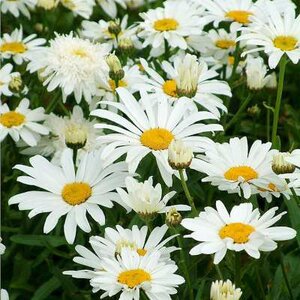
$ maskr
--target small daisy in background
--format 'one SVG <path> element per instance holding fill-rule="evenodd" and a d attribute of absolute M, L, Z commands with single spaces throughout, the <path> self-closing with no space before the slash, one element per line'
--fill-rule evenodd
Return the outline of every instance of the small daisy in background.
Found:
<path fill-rule="evenodd" d="M 193 149 L 194 152 L 203 152 L 207 145 L 212 142 L 208 137 L 200 136 L 199 135 L 207 132 L 222 131 L 222 126 L 218 124 L 203 124 L 202 121 L 209 120 L 215 120 L 216 118 L 213 114 L 206 112 L 196 112 L 186 119 L 184 117 L 189 109 L 184 100 L 180 99 L 173 107 L 168 101 L 164 99 L 160 102 L 153 103 L 146 94 L 138 101 L 124 88 L 121 87 L 116 90 L 120 98 L 120 103 L 105 101 L 101 103 L 116 108 L 128 118 L 126 118 L 116 113 L 102 109 L 97 109 L 91 112 L 91 115 L 108 120 L 113 123 L 113 125 L 105 123 L 95 125 L 96 128 L 103 129 L 109 129 L 114 132 L 98 137 L 98 139 L 105 147 L 102 158 L 108 163 L 116 160 L 125 154 L 130 173 L 134 173 L 138 167 L 142 159 L 150 153 L 154 155 L 158 167 L 163 179 L 168 186 L 172 186 L 172 175 L 176 172 L 168 165 L 168 148 L 173 139 L 180 139 Z"/>
<path fill-rule="evenodd" d="M 276 185 L 276 182 L 279 180 L 272 170 L 271 165 L 272 157 L 270 149 L 271 147 L 271 143 L 263 143 L 259 140 L 254 142 L 250 149 L 248 147 L 248 141 L 246 137 L 240 138 L 231 138 L 228 143 L 216 143 L 205 152 L 205 156 L 200 159 L 194 158 L 191 165 L 191 168 L 206 174 L 209 175 L 201 180 L 204 182 L 210 182 L 213 186 L 217 186 L 219 190 L 226 191 L 230 193 L 237 193 L 247 199 L 249 199 L 252 193 L 252 188 L 265 187 L 271 182 Z"/>
<path fill-rule="evenodd" d="M 117 188 L 117 191 L 120 196 L 124 206 L 128 212 L 132 210 L 139 214 L 143 219 L 150 219 L 155 218 L 157 214 L 162 213 L 167 213 L 171 208 L 175 208 L 179 211 L 189 211 L 191 210 L 190 206 L 184 205 L 171 205 L 167 206 L 168 203 L 175 194 L 176 192 L 173 191 L 168 193 L 164 196 L 162 196 L 162 189 L 161 184 L 157 184 L 153 187 L 153 180 L 151 176 L 148 180 L 143 182 L 139 182 L 135 179 L 131 177 L 127 177 L 125 183 L 126 181 L 126 186 L 127 192 L 121 188 Z"/>
<path fill-rule="evenodd" d="M 23 29 L 21 26 L 20 29 L 16 29 L 10 34 L 6 33 L 5 32 L 0 40 L 0 57 L 4 59 L 8 59 L 12 58 L 15 63 L 19 65 L 30 60 L 30 58 L 35 57 L 40 49 L 41 51 L 41 46 L 45 44 L 46 40 L 42 38 L 36 38 L 37 36 L 36 34 L 32 34 L 27 37 L 23 37 Z"/>
<path fill-rule="evenodd" d="M 98 85 L 107 67 L 105 60 L 107 53 L 107 48 L 105 44 L 94 44 L 88 40 L 82 39 L 71 33 L 68 35 L 62 35 L 56 34 L 56 38 L 50 41 L 50 46 L 46 47 L 35 56 L 27 66 L 31 73 L 38 71 L 40 76 L 44 79 L 44 84 L 49 92 L 53 91 L 58 88 L 61 88 L 64 100 L 65 101 L 68 96 L 73 93 L 77 103 L 81 102 L 83 96 L 88 103 L 96 93 Z"/>
<path fill-rule="evenodd" d="M 218 280 L 212 283 L 210 293 L 210 299 L 213 300 L 238 300 L 242 297 L 242 292 L 240 288 L 236 288 L 234 284 L 228 279 L 225 281 L 222 280 L 218 281 Z"/>
<path fill-rule="evenodd" d="M 107 15 L 112 18 L 116 18 L 118 10 L 117 4 L 124 9 L 126 8 L 125 0 L 97 0 L 97 2 Z"/>
<path fill-rule="evenodd" d="M 14 17 L 19 18 L 21 14 L 22 15 L 27 16 L 25 17 L 30 18 L 30 10 L 34 9 L 37 3 L 37 0 L 2 0 L 0 1 L 1 11 L 4 15 L 8 12 L 12 14 Z"/>
<path fill-rule="evenodd" d="M 70 10 L 76 15 L 78 15 L 86 19 L 89 19 L 92 14 L 94 5 L 95 5 L 95 1 L 93 0 L 60 0 L 60 3 L 65 7 Z"/>
<path fill-rule="evenodd" d="M 17 77 L 20 77 L 20 73 L 18 72 L 12 72 L 13 68 L 13 65 L 11 64 L 4 64 L 0 70 L 0 95 L 11 96 L 13 95 L 13 92 L 11 91 L 11 87 L 10 85 L 13 79 Z"/>
<path fill-rule="evenodd" d="M 30 191 L 13 196 L 9 201 L 9 205 L 18 204 L 20 210 L 30 210 L 29 217 L 31 218 L 42 213 L 49 213 L 44 224 L 44 233 L 49 233 L 54 229 L 61 217 L 66 216 L 64 224 L 64 233 L 67 241 L 70 245 L 75 241 L 77 226 L 87 233 L 91 231 L 91 227 L 87 218 L 86 214 L 90 215 L 94 221 L 101 225 L 105 225 L 105 216 L 100 206 L 109 208 L 113 208 L 113 201 L 119 202 L 119 196 L 114 190 L 118 187 L 124 186 L 126 176 L 128 176 L 126 163 L 121 162 L 104 167 L 101 158 L 101 151 L 97 151 L 85 154 L 78 166 L 76 171 L 73 161 L 73 151 L 67 148 L 62 154 L 61 159 L 61 166 L 54 165 L 43 157 L 38 155 L 30 158 L 31 167 L 20 165 L 14 167 L 29 176 L 20 176 L 17 180 L 24 184 L 40 188 L 44 191 Z M 97 165 L 96 169 L 93 167 Z"/>
<path fill-rule="evenodd" d="M 51 10 L 57 7 L 60 1 L 61 0 L 37 0 L 37 2 L 36 6 L 42 8 L 46 10 Z"/>
<path fill-rule="evenodd" d="M 186 236 L 192 238 L 200 243 L 192 248 L 190 252 L 191 255 L 210 254 L 214 254 L 214 263 L 219 264 L 225 256 L 228 250 L 240 252 L 244 250 L 249 255 L 257 259 L 260 257 L 260 251 L 269 252 L 274 250 L 278 247 L 276 241 L 283 241 L 293 239 L 296 235 L 296 231 L 290 227 L 280 226 L 271 226 L 281 219 L 286 212 L 283 212 L 275 216 L 278 207 L 274 207 L 270 209 L 262 215 L 257 208 L 253 210 L 253 205 L 250 203 L 244 203 L 234 206 L 229 213 L 222 202 L 218 200 L 216 203 L 216 210 L 211 207 L 205 207 L 198 217 L 183 219 L 181 225 L 193 233 Z"/>
<path fill-rule="evenodd" d="M 193 34 L 197 35 L 201 34 L 201 30 L 205 24 L 193 2 L 189 1 L 176 0 L 174 1 L 168 0 L 163 3 L 164 7 L 149 10 L 144 13 L 139 14 L 143 20 L 139 25 L 140 28 L 138 36 L 144 40 L 143 47 L 151 46 L 151 50 L 150 55 L 156 57 L 166 52 L 165 45 L 165 40 L 169 46 L 173 49 L 177 47 L 184 50 L 187 49 L 187 43 L 185 38 Z"/>
<path fill-rule="evenodd" d="M 45 135 L 49 134 L 49 129 L 45 126 L 39 123 L 45 120 L 46 116 L 44 113 L 44 108 L 40 107 L 32 110 L 28 107 L 30 103 L 28 99 L 25 98 L 21 100 L 18 106 L 15 110 L 10 110 L 6 103 L 0 105 L 0 141 L 3 141 L 9 134 L 16 143 L 21 139 L 26 144 L 30 146 L 35 146 L 40 139 L 41 135 Z"/>

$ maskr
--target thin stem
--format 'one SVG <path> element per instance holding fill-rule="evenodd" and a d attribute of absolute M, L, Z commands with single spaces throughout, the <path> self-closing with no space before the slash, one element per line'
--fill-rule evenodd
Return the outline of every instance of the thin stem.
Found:
<path fill-rule="evenodd" d="M 239 119 L 241 115 L 244 111 L 250 102 L 252 98 L 252 96 L 253 95 L 249 94 L 245 101 L 242 104 L 237 112 L 227 125 L 225 127 L 225 131 L 227 130 L 235 124 Z"/>
<path fill-rule="evenodd" d="M 236 287 L 240 287 L 241 273 L 241 265 L 240 252 L 237 252 L 236 250 L 235 255 L 235 283 Z"/>
<path fill-rule="evenodd" d="M 234 53 L 234 60 L 232 72 L 230 79 L 230 82 L 233 78 L 234 80 L 235 75 L 239 62 L 239 56 L 240 46 L 240 42 L 237 42 L 236 45 Z M 238 32 L 237 35 L 237 37 L 239 37 L 241 33 L 242 32 Z"/>
<path fill-rule="evenodd" d="M 267 120 L 266 118 L 267 126 L 267 141 L 270 141 L 270 126 L 271 116 L 271 112 L 269 108 L 267 110 Z M 271 99 L 269 96 L 267 103 L 268 106 L 272 105 L 271 104 Z"/>
<path fill-rule="evenodd" d="M 77 149 L 73 149 L 73 160 L 75 168 L 76 168 L 77 155 L 78 151 Z"/>
<path fill-rule="evenodd" d="M 287 56 L 283 55 L 280 61 L 279 66 L 279 78 L 277 92 L 275 108 L 273 120 L 272 133 L 272 142 L 273 146 L 275 146 L 277 134 L 278 125 L 280 109 L 281 105 L 282 94 L 283 90 L 284 78 L 287 61 L 286 57 Z"/>
<path fill-rule="evenodd" d="M 181 183 L 186 196 L 191 207 L 193 212 L 196 213 L 197 213 L 197 211 L 192 197 L 189 191 L 188 187 L 184 178 L 183 169 L 180 169 L 179 172 Z"/>
<path fill-rule="evenodd" d="M 287 275 L 286 268 L 285 270 L 284 260 L 283 260 L 284 258 L 282 253 L 279 249 L 280 253 L 280 263 L 284 279 L 285 283 L 289 293 L 290 297 L 291 300 L 292 300 L 296 299 L 293 297 L 292 289 L 289 282 Z"/>

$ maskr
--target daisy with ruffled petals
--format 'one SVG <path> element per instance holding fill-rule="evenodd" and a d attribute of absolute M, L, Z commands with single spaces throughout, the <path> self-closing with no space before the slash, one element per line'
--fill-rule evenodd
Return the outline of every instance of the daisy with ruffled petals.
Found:
<path fill-rule="evenodd" d="M 29 109 L 29 100 L 24 98 L 19 104 L 15 110 L 10 110 L 7 104 L 0 104 L 0 141 L 3 141 L 7 135 L 10 135 L 15 142 L 18 142 L 21 138 L 28 146 L 35 146 L 39 140 L 41 135 L 46 135 L 49 133 L 49 129 L 43 125 L 39 124 L 39 122 L 44 121 L 46 117 L 44 113 L 44 108 L 40 107 L 33 110 Z"/>
<path fill-rule="evenodd" d="M 214 259 L 214 263 L 217 264 L 224 258 L 228 250 L 239 252 L 244 250 L 251 256 L 257 259 L 260 257 L 260 251 L 264 251 L 268 252 L 276 249 L 277 245 L 276 241 L 281 241 L 293 239 L 296 235 L 296 231 L 292 228 L 281 226 L 270 227 L 282 218 L 286 211 L 274 216 L 279 207 L 272 208 L 260 216 L 259 209 L 253 209 L 252 203 L 244 203 L 234 206 L 229 213 L 224 205 L 221 201 L 216 201 L 216 210 L 211 207 L 207 207 L 195 218 L 187 218 L 182 221 L 182 226 L 193 232 L 186 236 L 194 239 L 200 243 L 190 250 L 190 255 L 211 254 L 215 253 Z"/>
<path fill-rule="evenodd" d="M 4 33 L 2 38 L 0 38 L 0 57 L 5 58 L 3 59 L 8 59 L 12 57 L 16 64 L 20 64 L 24 61 L 26 62 L 40 50 L 42 45 L 45 44 L 46 40 L 42 38 L 36 38 L 36 34 L 32 34 L 27 37 L 23 38 L 23 30 L 21 26 L 20 29 L 16 29 L 10 34 Z"/>
<path fill-rule="evenodd" d="M 105 225 L 105 216 L 100 206 L 111 208 L 113 205 L 113 201 L 119 201 L 119 197 L 114 191 L 116 187 L 124 186 L 125 177 L 128 176 L 126 164 L 122 162 L 103 167 L 101 159 L 101 151 L 87 153 L 81 161 L 76 172 L 72 158 L 72 150 L 66 149 L 63 153 L 61 159 L 61 167 L 53 164 L 41 156 L 35 156 L 30 159 L 31 167 L 20 165 L 14 167 L 29 176 L 19 176 L 18 181 L 24 184 L 39 187 L 45 191 L 31 191 L 15 195 L 9 201 L 9 205 L 18 204 L 20 210 L 31 210 L 29 217 L 31 218 L 38 214 L 45 213 L 49 213 L 44 226 L 44 233 L 48 233 L 53 230 L 61 217 L 66 215 L 64 226 L 64 231 L 67 242 L 72 244 L 75 240 L 77 225 L 85 232 L 90 232 L 91 228 L 86 215 L 88 213 L 95 221 L 101 225 Z"/>
<path fill-rule="evenodd" d="M 20 14 L 22 14 L 28 18 L 30 18 L 30 12 L 29 10 L 34 8 L 37 3 L 37 0 L 1 0 L 0 3 L 1 8 L 1 12 L 5 14 L 8 12 L 12 14 L 14 17 L 19 18 L 20 16 Z"/>
<path fill-rule="evenodd" d="M 155 156 L 158 167 L 165 182 L 168 186 L 172 186 L 172 175 L 175 171 L 168 165 L 168 148 L 173 139 L 181 139 L 183 142 L 192 147 L 193 151 L 197 153 L 202 152 L 211 141 L 209 138 L 198 136 L 204 132 L 219 131 L 223 130 L 222 126 L 217 124 L 211 124 L 205 125 L 200 121 L 217 118 L 213 114 L 206 112 L 196 112 L 190 115 L 189 119 L 184 119 L 185 114 L 189 108 L 184 101 L 179 100 L 177 104 L 173 106 L 166 100 L 160 102 L 154 103 L 149 99 L 147 95 L 143 95 L 139 102 L 124 88 L 117 88 L 120 99 L 120 103 L 110 102 L 101 102 L 121 111 L 126 117 L 120 116 L 119 114 L 102 109 L 93 110 L 91 114 L 114 123 L 114 125 L 106 124 L 96 124 L 95 128 L 109 129 L 114 132 L 99 137 L 98 139 L 102 144 L 106 144 L 102 157 L 107 163 L 114 161 L 126 153 L 126 161 L 128 164 L 130 173 L 134 173 L 142 159 L 151 152 Z"/>
<path fill-rule="evenodd" d="M 273 172 L 271 168 L 272 155 L 270 150 L 271 146 L 271 143 L 263 143 L 259 140 L 255 141 L 249 151 L 247 137 L 240 138 L 234 138 L 230 139 L 229 143 L 222 143 L 224 144 L 215 143 L 214 146 L 207 150 L 203 159 L 194 158 L 190 167 L 208 175 L 201 181 L 208 182 L 215 186 L 218 186 L 219 190 L 227 191 L 230 193 L 237 193 L 248 199 L 252 193 L 252 188 L 265 187 L 271 182 L 276 185 L 279 179 Z"/>

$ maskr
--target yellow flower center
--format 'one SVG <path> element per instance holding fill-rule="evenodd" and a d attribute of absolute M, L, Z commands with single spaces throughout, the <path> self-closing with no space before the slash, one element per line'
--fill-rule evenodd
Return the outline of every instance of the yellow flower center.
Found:
<path fill-rule="evenodd" d="M 178 96 L 177 93 L 177 88 L 176 81 L 174 80 L 168 80 L 166 81 L 165 81 L 163 85 L 163 89 L 164 93 L 168 95 L 173 97 L 177 97 Z"/>
<path fill-rule="evenodd" d="M 158 20 L 154 22 L 154 29 L 158 31 L 167 31 L 176 30 L 178 28 L 179 24 L 175 19 L 169 18 L 164 18 L 159 20 Z"/>
<path fill-rule="evenodd" d="M 228 12 L 227 12 L 225 16 L 230 19 L 232 19 L 232 20 L 242 24 L 248 24 L 249 22 L 249 18 L 252 14 L 251 12 L 242 10 L 233 10 Z"/>
<path fill-rule="evenodd" d="M 219 39 L 221 40 L 217 40 L 215 44 L 216 46 L 217 47 L 223 49 L 228 49 L 235 46 L 235 44 L 236 44 L 234 40 L 233 40 Z"/>
<path fill-rule="evenodd" d="M 227 238 L 231 238 L 235 241 L 233 242 L 240 244 L 248 242 L 250 234 L 255 231 L 255 228 L 250 225 L 241 223 L 230 223 L 232 224 L 228 224 L 221 228 L 219 232 L 219 236 L 223 239 Z"/>
<path fill-rule="evenodd" d="M 119 283 L 126 285 L 130 288 L 132 289 L 141 284 L 144 282 L 152 280 L 151 279 L 151 275 L 147 272 L 142 269 L 134 269 L 126 271 L 120 273 L 117 280 L 118 280 Z"/>
<path fill-rule="evenodd" d="M 235 56 L 229 56 L 228 59 L 228 64 L 230 65 L 234 65 L 235 58 L 233 57 Z"/>
<path fill-rule="evenodd" d="M 92 194 L 92 190 L 89 184 L 82 182 L 75 182 L 73 183 L 67 184 L 63 187 L 62 194 L 64 201 L 73 206 L 81 204 L 87 201 L 88 199 Z"/>
<path fill-rule="evenodd" d="M 0 52 L 4 52 L 19 53 L 24 53 L 27 49 L 26 45 L 21 42 L 6 42 L 8 43 L 3 43 L 0 47 Z"/>
<path fill-rule="evenodd" d="M 116 84 L 114 80 L 110 79 L 109 80 L 108 82 L 110 87 L 113 92 L 115 92 L 116 88 L 118 87 L 127 87 L 127 83 L 123 80 L 119 80 L 118 82 L 118 86 L 116 87 Z"/>
<path fill-rule="evenodd" d="M 141 256 L 145 256 L 147 252 L 147 250 L 140 248 L 136 250 L 140 257 Z"/>
<path fill-rule="evenodd" d="M 283 51 L 291 51 L 295 49 L 297 45 L 298 41 L 297 39 L 292 36 L 277 36 L 273 41 L 273 43 L 275 47 L 280 49 Z"/>
<path fill-rule="evenodd" d="M 236 181 L 237 181 L 239 177 L 241 177 L 246 181 L 247 181 L 258 178 L 258 173 L 252 168 L 248 166 L 239 166 L 235 167 L 232 167 L 228 170 L 225 172 L 224 176 L 227 180 Z"/>
<path fill-rule="evenodd" d="M 269 183 L 267 187 L 269 189 L 259 188 L 258 189 L 259 191 L 264 192 L 270 191 L 270 190 L 274 192 L 280 192 L 280 191 L 276 186 L 275 184 L 271 183 Z"/>
<path fill-rule="evenodd" d="M 172 141 L 174 138 L 174 136 L 169 130 L 161 128 L 154 128 L 146 131 L 141 135 L 140 140 L 143 145 L 153 150 L 163 150 L 168 149 L 169 145 Z"/>
<path fill-rule="evenodd" d="M 19 126 L 24 123 L 25 119 L 25 116 L 22 114 L 18 112 L 14 111 L 11 111 L 0 115 L 0 123 L 4 126 L 8 128 L 15 127 Z"/>
<path fill-rule="evenodd" d="M 85 50 L 78 48 L 79 49 L 74 49 L 72 52 L 73 55 L 78 56 L 81 58 L 87 57 L 88 56 Z"/>

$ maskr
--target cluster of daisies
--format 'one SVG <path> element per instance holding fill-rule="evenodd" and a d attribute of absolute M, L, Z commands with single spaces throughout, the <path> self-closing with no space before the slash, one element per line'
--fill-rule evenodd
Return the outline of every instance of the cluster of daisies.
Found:
<path fill-rule="evenodd" d="M 20 18 L 63 10 L 70 11 L 82 21 L 80 27 L 67 34 L 53 33 L 50 39 L 39 38 L 36 33 L 27 35 L 21 24 L 9 33 L 3 33 L 0 39 L 0 55 L 3 63 L 0 72 L 0 142 L 12 138 L 16 150 L 29 158 L 29 163 L 14 166 L 21 175 L 16 179 L 27 191 L 12 196 L 8 203 L 29 212 L 29 219 L 41 214 L 47 214 L 42 232 L 49 234 L 62 219 L 65 239 L 70 245 L 75 243 L 78 229 L 89 235 L 97 225 L 105 227 L 105 234 L 90 236 L 88 248 L 76 245 L 77 256 L 73 260 L 87 269 L 63 272 L 71 277 L 88 279 L 94 293 L 101 291 L 101 298 L 119 295 L 121 300 L 140 299 L 144 294 L 151 300 L 168 300 L 187 279 L 188 274 L 179 275 L 177 264 L 172 258 L 173 251 L 186 251 L 176 246 L 176 238 L 182 238 L 171 230 L 180 225 L 185 229 L 185 238 L 195 240 L 189 255 L 214 255 L 214 264 L 219 264 L 229 251 L 244 252 L 257 260 L 263 252 L 270 252 L 278 247 L 277 242 L 293 239 L 296 235 L 296 230 L 285 226 L 272 226 L 287 213 L 274 207 L 262 212 L 248 201 L 254 195 L 259 196 L 269 203 L 282 196 L 288 199 L 300 193 L 300 149 L 286 154 L 272 148 L 272 143 L 257 140 L 250 144 L 247 137 L 233 137 L 227 142 L 217 143 L 215 137 L 225 131 L 220 118 L 227 115 L 234 79 L 243 77 L 250 92 L 277 88 L 276 66 L 290 62 L 296 65 L 300 58 L 300 16 L 296 16 L 295 5 L 289 0 L 168 0 L 164 1 L 144 0 L 0 0 L 2 14 Z M 236 194 L 237 204 L 229 210 L 226 201 L 217 200 L 213 208 L 203 204 L 202 210 L 188 192 L 190 170 L 202 173 L 202 181 L 230 194 Z M 122 214 L 135 213 L 147 226 L 127 228 L 119 225 L 107 228 L 107 211 L 114 208 L 120 210 Z M 240 299 L 242 291 L 228 280 L 214 282 L 211 287 L 211 300 Z M 35 82 L 38 82 L 43 93 L 49 96 L 46 103 L 31 100 Z M 151 176 L 141 181 L 144 158 L 152 158 Z M 176 180 L 181 180 L 186 199 L 181 197 L 180 204 L 173 187 Z M 91 21 L 92 12 L 100 9 L 106 18 Z M 43 36 L 50 28 L 37 26 L 39 35 Z M 141 11 L 138 21 L 131 22 L 131 14 Z M 153 221 L 158 222 L 166 218 L 166 224 L 153 228 Z M 7 292 L 2 290 L 1 299 L 8 298 Z M 37 81 L 25 81 L 29 77 Z M 64 114 L 55 114 L 56 109 Z M 1 243 L 0 252 L 5 252 Z"/>

